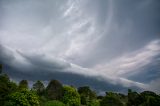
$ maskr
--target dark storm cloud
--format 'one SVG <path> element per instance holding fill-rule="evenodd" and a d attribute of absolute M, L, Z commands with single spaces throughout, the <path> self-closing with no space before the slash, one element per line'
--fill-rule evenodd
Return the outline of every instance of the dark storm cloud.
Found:
<path fill-rule="evenodd" d="M 111 0 L 86 0 L 82 1 L 78 0 L 48 0 L 44 2 L 43 0 L 32 0 L 24 1 L 16 0 L 12 1 L 8 0 L 0 0 L 0 7 L 0 62 L 6 66 L 5 71 L 13 78 L 17 80 L 23 78 L 28 79 L 32 81 L 37 79 L 48 80 L 53 78 L 60 79 L 62 82 L 70 84 L 72 83 L 77 86 L 85 84 L 90 85 L 94 88 L 100 91 L 108 90 L 107 88 L 112 89 L 116 91 L 120 91 L 125 88 L 134 87 L 135 89 L 152 90 L 159 92 L 159 87 L 158 85 L 160 73 L 159 63 L 160 61 L 159 57 L 160 53 L 160 14 L 159 16 L 160 5 L 159 0 L 133 0 L 123 0 L 119 1 Z M 143 79 L 140 75 L 144 75 Z"/>

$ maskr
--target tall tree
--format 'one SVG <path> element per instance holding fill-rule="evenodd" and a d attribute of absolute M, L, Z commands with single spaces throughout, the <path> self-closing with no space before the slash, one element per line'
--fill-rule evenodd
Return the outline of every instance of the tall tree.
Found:
<path fill-rule="evenodd" d="M 33 88 L 32 89 L 37 92 L 38 95 L 43 95 L 44 91 L 45 91 L 45 87 L 43 83 L 42 82 L 38 80 L 37 82 L 33 84 Z"/>
<path fill-rule="evenodd" d="M 142 100 L 141 102 L 141 97 L 140 96 L 137 92 L 133 91 L 130 89 L 128 89 L 128 99 L 127 106 L 139 106 L 139 104 L 141 104 Z"/>
<path fill-rule="evenodd" d="M 83 86 L 85 87 L 80 87 L 79 86 L 78 91 L 81 97 L 81 104 L 86 105 L 91 101 L 95 99 L 96 99 L 96 93 L 95 92 L 91 90 L 89 86 Z"/>
<path fill-rule="evenodd" d="M 19 83 L 19 87 L 20 91 L 22 89 L 28 89 L 28 81 L 26 80 L 21 80 Z"/>
<path fill-rule="evenodd" d="M 49 99 L 56 100 L 60 100 L 62 97 L 63 91 L 63 87 L 61 83 L 59 81 L 55 80 L 51 80 L 46 89 L 46 92 Z"/>

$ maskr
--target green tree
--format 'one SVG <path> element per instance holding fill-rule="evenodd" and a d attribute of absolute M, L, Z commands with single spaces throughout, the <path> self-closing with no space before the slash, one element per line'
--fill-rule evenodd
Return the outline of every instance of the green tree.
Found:
<path fill-rule="evenodd" d="M 19 90 L 28 89 L 28 81 L 26 80 L 21 80 L 19 83 Z"/>
<path fill-rule="evenodd" d="M 92 100 L 86 105 L 89 106 L 100 106 L 100 104 L 99 100 Z"/>
<path fill-rule="evenodd" d="M 49 99 L 56 100 L 60 100 L 62 97 L 63 91 L 63 87 L 61 83 L 59 81 L 55 80 L 51 80 L 46 89 L 46 92 Z"/>
<path fill-rule="evenodd" d="M 142 101 L 140 96 L 137 92 L 133 91 L 130 89 L 128 89 L 128 99 L 127 106 L 139 106 L 139 103 L 140 105 Z"/>
<path fill-rule="evenodd" d="M 6 74 L 1 74 L 0 77 L 0 105 L 3 105 L 5 100 L 6 100 L 6 97 L 11 93 L 16 91 L 17 90 L 17 86 L 16 83 L 10 81 L 8 75 Z"/>
<path fill-rule="evenodd" d="M 55 101 L 47 101 L 44 106 L 65 106 L 65 104 L 59 101 L 53 100 Z"/>
<path fill-rule="evenodd" d="M 123 93 L 118 93 L 117 95 L 119 96 L 120 100 L 123 104 L 125 106 L 127 106 L 127 102 L 128 100 L 127 95 L 121 94 Z"/>
<path fill-rule="evenodd" d="M 37 91 L 35 92 L 39 95 L 43 95 L 45 90 L 45 88 L 44 84 L 40 81 L 38 80 L 37 82 L 33 84 L 33 86 L 32 90 Z"/>
<path fill-rule="evenodd" d="M 110 92 L 106 92 L 106 96 L 104 97 L 100 103 L 100 106 L 123 106 L 123 104 L 120 100 L 119 96 L 117 94 Z"/>
<path fill-rule="evenodd" d="M 5 105 L 3 106 L 39 106 L 39 100 L 36 94 L 35 93 L 28 90 L 22 89 L 24 90 L 18 91 L 13 93 L 8 96 L 7 101 L 5 101 Z"/>
<path fill-rule="evenodd" d="M 142 101 L 141 106 L 159 106 L 160 102 L 160 96 L 153 92 L 149 91 L 145 91 L 140 94 L 140 95 L 142 99 L 141 98 Z"/>
<path fill-rule="evenodd" d="M 90 101 L 92 101 L 96 100 L 97 97 L 95 92 L 91 90 L 89 86 L 83 86 L 85 87 L 80 87 L 79 86 L 78 91 L 81 97 L 81 104 L 85 105 L 89 104 Z"/>
<path fill-rule="evenodd" d="M 74 87 L 68 86 L 64 86 L 64 88 L 63 86 L 64 92 L 63 96 L 62 101 L 69 106 L 79 106 L 80 104 L 80 96 L 76 89 Z"/>

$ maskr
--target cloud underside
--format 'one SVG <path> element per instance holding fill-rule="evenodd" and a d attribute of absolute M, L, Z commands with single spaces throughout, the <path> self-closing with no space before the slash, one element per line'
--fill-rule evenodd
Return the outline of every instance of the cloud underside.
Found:
<path fill-rule="evenodd" d="M 149 72 L 148 67 L 156 67 L 155 64 L 159 65 L 160 61 L 160 41 L 156 40 L 151 42 L 142 48 L 133 52 L 126 54 L 114 59 L 111 61 L 104 64 L 99 64 L 96 66 L 92 68 L 83 68 L 83 67 L 62 59 L 45 54 L 37 53 L 27 54 L 20 51 L 15 51 L 1 45 L 0 48 L 0 59 L 2 63 L 6 66 L 9 71 L 7 71 L 13 78 L 17 79 L 21 78 L 25 78 L 33 81 L 38 79 L 43 80 L 47 80 L 55 78 L 62 80 L 67 83 L 69 82 L 73 82 L 73 84 L 77 85 L 76 81 L 81 85 L 86 84 L 83 78 L 86 79 L 87 82 L 94 81 L 97 83 L 100 82 L 104 82 L 104 87 L 106 83 L 106 88 L 108 84 L 117 87 L 117 86 L 124 89 L 125 88 L 134 88 L 144 90 L 152 90 L 158 92 L 159 92 L 159 85 L 158 87 L 159 79 L 159 74 L 160 76 L 159 70 L 153 70 L 151 74 L 156 77 L 153 78 L 155 79 L 150 79 L 147 83 L 139 82 L 133 79 L 128 79 L 131 77 L 137 76 L 139 74 L 143 73 L 141 77 L 143 76 L 144 79 L 150 75 L 144 74 L 148 72 Z M 92 86 L 95 87 L 94 83 Z M 71 80 L 76 80 L 74 81 Z"/>

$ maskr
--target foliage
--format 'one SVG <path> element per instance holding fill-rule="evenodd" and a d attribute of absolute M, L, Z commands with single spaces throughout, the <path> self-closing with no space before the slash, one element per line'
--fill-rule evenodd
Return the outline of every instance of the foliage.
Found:
<path fill-rule="evenodd" d="M 28 81 L 26 80 L 21 80 L 19 83 L 19 90 L 28 89 Z"/>
<path fill-rule="evenodd" d="M 160 96 L 155 94 L 154 92 L 149 91 L 145 91 L 139 94 L 136 92 L 131 91 L 133 90 L 128 90 L 128 101 L 127 105 L 130 106 L 132 105 L 137 106 L 159 106 L 160 102 Z"/>
<path fill-rule="evenodd" d="M 40 106 L 44 106 L 47 101 L 51 101 L 47 99 L 46 96 L 39 96 L 39 100 Z"/>
<path fill-rule="evenodd" d="M 35 92 L 39 95 L 43 95 L 45 90 L 45 88 L 42 82 L 38 80 L 34 85 L 33 83 L 33 87 L 32 90 L 37 91 Z"/>
<path fill-rule="evenodd" d="M 79 86 L 78 91 L 81 97 L 81 104 L 86 105 L 91 101 L 94 101 L 92 100 L 96 99 L 96 93 L 89 88 L 88 86 L 83 86 L 85 87 L 80 87 Z"/>
<path fill-rule="evenodd" d="M 101 99 L 100 100 L 104 98 L 103 96 L 97 96 L 97 99 Z"/>
<path fill-rule="evenodd" d="M 141 102 L 142 106 L 159 106 L 160 102 L 160 96 L 155 94 L 154 92 L 149 91 L 145 91 L 140 94 L 141 96 L 142 104 Z"/>
<path fill-rule="evenodd" d="M 139 105 L 137 104 L 141 104 L 141 99 L 138 93 L 136 92 L 134 92 L 130 89 L 128 89 L 128 101 L 127 105 L 130 106 L 134 105 L 137 106 Z"/>
<path fill-rule="evenodd" d="M 64 89 L 64 93 L 62 101 L 66 104 L 70 106 L 79 106 L 80 104 L 80 96 L 76 89 L 70 86 L 64 86 L 63 89 Z"/>
<path fill-rule="evenodd" d="M 99 100 L 90 100 L 92 101 L 88 102 L 87 106 L 100 106 L 100 104 Z"/>
<path fill-rule="evenodd" d="M 125 106 L 127 106 L 128 99 L 126 95 L 119 93 L 117 94 L 120 100 L 123 104 Z"/>
<path fill-rule="evenodd" d="M 0 77 L 0 104 L 3 105 L 6 98 L 8 94 L 9 94 L 16 91 L 17 90 L 17 86 L 16 83 L 10 81 L 8 76 L 5 74 L 1 74 Z"/>
<path fill-rule="evenodd" d="M 55 80 L 51 80 L 46 89 L 47 95 L 49 99 L 56 100 L 60 100 L 62 97 L 63 91 L 63 87 L 61 83 L 59 81 Z"/>
<path fill-rule="evenodd" d="M 120 100 L 119 96 L 116 94 L 111 92 L 107 92 L 105 97 L 104 97 L 100 103 L 100 106 L 123 106 L 123 104 Z"/>
<path fill-rule="evenodd" d="M 46 102 L 44 106 L 65 106 L 65 104 L 59 101 L 53 100 L 55 101 L 50 101 Z"/>
<path fill-rule="evenodd" d="M 5 101 L 5 106 L 19 106 L 17 105 L 22 106 L 39 106 L 39 103 L 38 96 L 32 92 L 28 90 L 24 90 L 23 88 L 23 90 L 15 92 L 9 95 L 6 102 Z"/>

